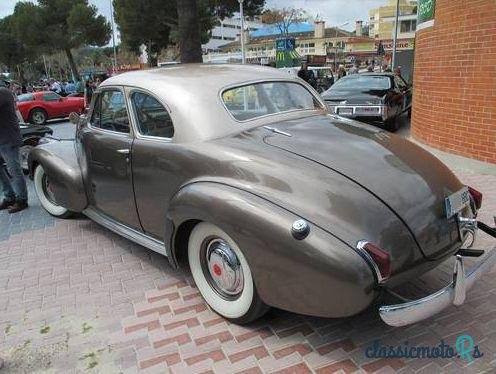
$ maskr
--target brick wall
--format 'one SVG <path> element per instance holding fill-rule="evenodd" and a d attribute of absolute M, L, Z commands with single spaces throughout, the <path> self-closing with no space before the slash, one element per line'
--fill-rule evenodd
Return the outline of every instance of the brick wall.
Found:
<path fill-rule="evenodd" d="M 414 76 L 414 88 L 412 122 L 412 136 L 421 142 L 445 151 L 489 162 L 496 163 L 496 0 L 436 0 L 435 26 L 418 31 L 416 37 Z"/>

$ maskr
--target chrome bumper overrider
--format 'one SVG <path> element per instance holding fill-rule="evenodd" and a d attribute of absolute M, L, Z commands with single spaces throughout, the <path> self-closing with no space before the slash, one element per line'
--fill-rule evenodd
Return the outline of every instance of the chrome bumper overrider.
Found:
<path fill-rule="evenodd" d="M 400 304 L 380 306 L 379 311 L 381 319 L 387 324 L 393 326 L 403 326 L 424 320 L 438 313 L 452 304 L 456 305 L 460 305 L 464 302 L 466 293 L 481 276 L 485 272 L 491 269 L 496 263 L 496 248 L 493 248 L 478 264 L 465 273 L 462 257 L 457 254 L 453 276 L 453 282 L 448 286 L 435 293 L 420 299 Z"/>

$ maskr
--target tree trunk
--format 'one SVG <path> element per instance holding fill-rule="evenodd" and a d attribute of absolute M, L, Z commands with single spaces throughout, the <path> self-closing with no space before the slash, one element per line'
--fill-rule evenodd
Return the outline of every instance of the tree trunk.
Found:
<path fill-rule="evenodd" d="M 180 39 L 180 45 L 181 63 L 195 63 L 202 62 L 201 40 L 200 35 L 200 30 L 197 7 L 197 0 L 177 0 L 178 24 Z"/>
<path fill-rule="evenodd" d="M 69 48 L 65 50 L 68 60 L 73 76 L 76 81 L 80 81 L 80 76 L 78 72 L 76 64 L 75 64 L 73 56 L 71 51 Z"/>

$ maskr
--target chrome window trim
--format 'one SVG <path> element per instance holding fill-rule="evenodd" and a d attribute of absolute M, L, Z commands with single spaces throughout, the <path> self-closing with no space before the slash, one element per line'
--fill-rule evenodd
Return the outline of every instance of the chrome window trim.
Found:
<path fill-rule="evenodd" d="M 224 87 L 220 89 L 218 97 L 223 107 L 230 117 L 232 119 L 236 122 L 242 124 L 260 120 L 265 118 L 292 113 L 303 113 L 307 112 L 312 113 L 323 111 L 327 111 L 327 104 L 319 96 L 317 92 L 309 85 L 296 79 L 286 78 L 275 78 L 270 80 L 264 79 L 256 80 L 233 84 Z M 273 83 L 276 82 L 283 82 L 297 84 L 301 86 L 310 93 L 315 100 L 321 105 L 321 108 L 307 109 L 293 109 L 275 113 L 271 113 L 244 120 L 240 120 L 236 119 L 226 105 L 222 97 L 225 92 L 231 89 L 244 87 L 256 84 L 265 83 Z"/>
<path fill-rule="evenodd" d="M 106 86 L 100 89 L 97 89 L 93 95 L 92 100 L 91 113 L 88 113 L 89 117 L 87 123 L 88 128 L 92 131 L 100 132 L 106 134 L 111 134 L 118 135 L 122 137 L 133 137 L 133 130 L 130 122 L 129 128 L 129 132 L 125 133 L 116 131 L 99 128 L 92 125 L 92 118 L 96 101 L 96 97 L 98 94 L 98 98 L 104 91 L 122 91 L 124 98 L 124 102 L 129 121 L 131 122 L 131 118 L 129 114 L 129 107 L 125 95 L 124 87 L 118 86 Z"/>
<path fill-rule="evenodd" d="M 130 118 L 131 120 L 134 133 L 136 139 L 150 140 L 152 141 L 168 143 L 172 143 L 176 134 L 176 127 L 173 120 L 172 115 L 172 111 L 169 106 L 165 103 L 158 97 L 150 91 L 139 87 L 131 86 L 125 86 L 124 88 L 129 108 L 131 114 Z M 157 100 L 165 109 L 168 113 L 170 117 L 174 127 L 174 135 L 170 138 L 145 135 L 141 134 L 137 121 L 136 114 L 133 107 L 131 95 L 135 92 L 140 92 L 151 96 Z"/>

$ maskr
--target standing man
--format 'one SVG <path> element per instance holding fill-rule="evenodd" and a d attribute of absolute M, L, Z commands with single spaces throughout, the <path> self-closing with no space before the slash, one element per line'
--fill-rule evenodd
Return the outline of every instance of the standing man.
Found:
<path fill-rule="evenodd" d="M 9 213 L 15 213 L 23 210 L 28 207 L 28 200 L 26 183 L 24 177 L 19 158 L 19 148 L 22 143 L 18 119 L 16 113 L 16 106 L 13 95 L 5 86 L 4 82 L 0 80 L 0 158 L 4 159 L 0 163 L 0 191 L 3 196 L 0 202 L 0 210 L 8 209 Z"/>
<path fill-rule="evenodd" d="M 298 72 L 298 77 L 302 79 L 314 87 L 315 82 L 315 78 L 312 72 L 308 70 L 308 66 L 306 62 L 303 62 L 299 71 Z"/>

